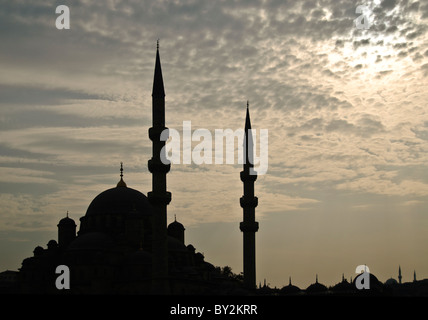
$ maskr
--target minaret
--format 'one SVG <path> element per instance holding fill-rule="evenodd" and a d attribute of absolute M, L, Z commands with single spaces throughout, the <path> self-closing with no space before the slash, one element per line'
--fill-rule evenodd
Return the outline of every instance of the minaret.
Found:
<path fill-rule="evenodd" d="M 168 267 L 167 228 L 167 206 L 171 200 L 171 193 L 167 191 L 166 180 L 166 175 L 170 169 L 170 163 L 166 160 L 166 155 L 161 153 L 165 153 L 165 141 L 161 141 L 160 137 L 163 130 L 168 130 L 165 126 L 165 94 L 159 52 L 159 40 L 157 41 L 157 47 L 152 96 L 152 126 L 149 130 L 149 137 L 152 142 L 152 157 L 148 162 L 148 168 L 152 175 L 152 191 L 148 193 L 148 198 L 155 211 L 153 218 L 152 252 L 153 262 L 152 275 L 153 279 L 152 284 L 152 293 L 157 294 L 169 294 Z"/>
<path fill-rule="evenodd" d="M 244 141 L 244 158 L 243 171 L 240 172 L 240 177 L 243 184 L 244 195 L 240 199 L 240 204 L 243 209 L 243 222 L 240 223 L 240 229 L 243 233 L 243 262 L 244 286 L 249 289 L 256 289 L 256 266 L 255 243 L 255 232 L 257 232 L 259 227 L 258 222 L 255 221 L 255 209 L 258 204 L 258 198 L 254 196 L 254 184 L 257 178 L 257 175 L 253 168 L 253 143 L 251 131 L 251 125 L 249 113 L 249 106 L 247 101 Z"/>
<path fill-rule="evenodd" d="M 401 268 L 399 265 L 399 275 L 398 273 L 399 284 L 403 283 L 402 282 L 402 279 Z"/>

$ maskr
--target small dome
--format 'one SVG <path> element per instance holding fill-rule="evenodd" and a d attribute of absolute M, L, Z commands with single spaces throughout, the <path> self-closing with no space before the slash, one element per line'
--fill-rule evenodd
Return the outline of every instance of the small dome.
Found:
<path fill-rule="evenodd" d="M 328 289 L 326 286 L 318 282 L 318 275 L 316 278 L 316 282 L 307 287 L 306 292 L 309 293 L 319 293 L 327 291 Z"/>
<path fill-rule="evenodd" d="M 72 226 L 76 226 L 76 224 L 74 220 L 68 217 L 68 214 L 67 217 L 64 218 L 60 220 L 58 226 L 64 226 L 68 225 Z"/>
<path fill-rule="evenodd" d="M 315 284 L 311 284 L 306 290 L 306 292 L 311 293 L 316 293 L 323 292 L 328 290 L 326 286 L 322 284 L 318 283 L 313 283 Z"/>
<path fill-rule="evenodd" d="M 184 231 L 185 229 L 183 225 L 183 224 L 180 223 L 175 220 L 175 221 L 169 224 L 167 228 L 169 232 L 170 231 Z"/>
<path fill-rule="evenodd" d="M 291 277 L 290 277 L 288 285 L 281 288 L 279 292 L 279 293 L 283 295 L 286 295 L 290 294 L 290 295 L 299 293 L 301 290 L 300 288 L 296 286 L 291 283 Z"/>
<path fill-rule="evenodd" d="M 351 283 L 350 283 L 345 279 L 343 279 L 343 280 L 335 285 L 331 288 L 332 291 L 341 292 L 346 292 L 353 291 L 357 288 Z"/>
<path fill-rule="evenodd" d="M 57 241 L 53 240 L 50 240 L 47 245 L 48 249 L 51 249 L 57 247 L 58 245 Z"/>
<path fill-rule="evenodd" d="M 383 284 L 378 280 L 376 276 L 371 273 L 369 273 L 369 286 L 370 290 L 357 290 L 357 292 L 365 294 L 371 294 L 375 293 L 380 292 L 383 290 Z M 358 275 L 357 275 L 353 281 L 353 286 L 356 286 L 356 282 L 359 277 L 361 277 L 363 273 L 362 273 Z"/>
<path fill-rule="evenodd" d="M 374 284 L 374 285 L 378 286 L 382 284 L 381 283 L 375 275 L 371 273 L 369 273 L 369 277 L 370 285 Z M 353 281 L 354 286 L 356 281 L 360 276 L 361 278 L 362 274 L 362 272 L 361 274 L 357 275 Z"/>
<path fill-rule="evenodd" d="M 43 254 L 44 253 L 44 249 L 40 246 L 38 246 L 34 249 L 33 254 L 34 252 L 34 256 L 39 256 Z"/>
<path fill-rule="evenodd" d="M 398 284 L 398 281 L 397 280 L 393 278 L 388 278 L 390 279 L 386 280 L 384 284 L 387 286 L 393 286 Z"/>
<path fill-rule="evenodd" d="M 300 292 L 301 291 L 299 287 L 292 285 L 288 285 L 281 288 L 279 293 L 285 295 L 292 294 L 296 294 Z"/>

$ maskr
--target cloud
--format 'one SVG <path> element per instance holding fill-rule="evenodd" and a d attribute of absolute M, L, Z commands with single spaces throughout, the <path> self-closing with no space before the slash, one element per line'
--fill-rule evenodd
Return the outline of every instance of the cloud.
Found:
<path fill-rule="evenodd" d="M 23 168 L 18 169 L 11 167 L 0 167 L 0 182 L 7 183 L 31 183 L 48 184 L 55 181 L 48 177 L 53 175 L 53 172 L 42 171 Z"/>
<path fill-rule="evenodd" d="M 378 194 L 392 196 L 399 196 L 403 197 L 408 196 L 428 196 L 428 184 L 412 180 L 405 180 L 397 184 L 396 184 L 385 178 L 381 177 L 382 172 L 378 172 L 372 176 L 366 177 L 342 184 L 338 184 L 337 188 L 340 189 L 354 190 L 360 192 Z"/>
<path fill-rule="evenodd" d="M 14 161 L 20 161 L 20 179 L 35 179 L 34 172 L 51 172 L 58 186 L 62 178 L 77 184 L 104 181 L 113 164 L 125 160 L 136 168 L 144 168 L 151 151 L 147 133 L 151 115 L 150 96 L 156 38 L 160 38 L 161 54 L 167 98 L 167 126 L 179 128 L 184 120 L 191 120 L 195 128 L 242 128 L 246 100 L 250 99 L 253 127 L 269 129 L 269 172 L 279 178 L 278 185 L 296 184 L 314 189 L 322 181 L 331 185 L 338 184 L 343 188 L 379 191 L 365 178 L 376 173 L 361 174 L 363 167 L 386 163 L 422 162 L 424 150 L 418 140 L 424 140 L 426 130 L 417 118 L 423 119 L 424 78 L 416 85 L 398 78 L 408 75 L 426 77 L 426 29 L 423 15 L 427 7 L 417 2 L 396 1 L 370 2 L 375 19 L 370 31 L 356 30 L 353 21 L 357 16 L 353 1 L 294 2 L 280 1 L 237 1 L 218 4 L 208 1 L 188 1 L 170 2 L 110 2 L 103 4 L 89 1 L 65 2 L 71 9 L 71 30 L 65 33 L 54 28 L 54 6 L 37 1 L 24 5 L 20 2 L 2 3 L 0 34 L 6 47 L 0 54 L 5 76 L 0 87 L 2 98 L 1 164 L 6 171 Z M 224 212 L 216 217 L 206 213 L 189 218 L 189 222 L 229 219 L 224 209 L 209 200 L 209 194 L 204 192 L 205 206 Z M 184 210 L 192 203 L 184 191 L 176 191 L 177 210 Z M 50 163 L 68 168 L 80 178 L 71 178 L 45 166 Z M 293 198 L 284 194 L 284 203 L 293 199 L 317 200 L 302 191 Z M 176 176 L 201 169 L 179 167 Z M 194 190 L 184 179 L 177 190 Z M 77 172 L 85 167 L 90 168 L 84 177 Z M 397 189 L 413 190 L 408 182 Z M 217 168 L 206 167 L 205 172 L 217 172 Z M 393 190 L 395 186 L 387 181 L 385 188 Z M 286 160 L 289 170 L 280 166 Z M 402 106 L 398 101 L 412 101 Z M 230 197 L 228 206 L 236 205 Z"/>
<path fill-rule="evenodd" d="M 0 84 L 0 92 L 1 98 L 0 103 L 4 106 L 27 105 L 37 106 L 38 105 L 54 105 L 63 104 L 70 100 L 107 100 L 107 97 L 103 97 L 99 95 L 72 90 L 68 88 L 50 88 L 19 84 L 15 85 L 9 84 Z"/>

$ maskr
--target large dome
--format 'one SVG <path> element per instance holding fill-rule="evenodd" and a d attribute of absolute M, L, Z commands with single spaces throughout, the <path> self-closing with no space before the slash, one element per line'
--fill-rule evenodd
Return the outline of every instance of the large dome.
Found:
<path fill-rule="evenodd" d="M 87 210 L 86 215 L 80 218 L 81 223 L 80 226 L 79 235 L 89 232 L 103 232 L 115 237 L 128 238 L 133 236 L 138 237 L 135 232 L 139 233 L 144 227 L 147 237 L 150 233 L 153 209 L 147 197 L 139 191 L 128 187 L 121 177 L 121 179 L 116 187 L 107 190 L 101 193 L 93 199 Z"/>
<path fill-rule="evenodd" d="M 137 190 L 123 186 L 117 186 L 117 187 L 109 189 L 96 196 L 87 209 L 86 216 L 98 215 L 102 214 L 107 215 L 125 214 L 135 212 L 139 214 L 148 215 L 152 214 L 152 208 L 146 196 Z"/>

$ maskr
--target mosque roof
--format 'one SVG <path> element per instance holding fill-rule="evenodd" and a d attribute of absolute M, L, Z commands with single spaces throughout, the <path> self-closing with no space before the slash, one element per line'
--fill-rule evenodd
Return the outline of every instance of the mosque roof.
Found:
<path fill-rule="evenodd" d="M 95 197 L 87 209 L 86 216 L 104 214 L 126 214 L 130 212 L 135 212 L 139 214 L 148 215 L 152 215 L 152 208 L 148 199 L 144 194 L 137 190 L 127 187 L 126 183 L 123 180 L 123 169 L 121 165 L 121 177 L 119 182 L 116 187 L 104 191 Z"/>

